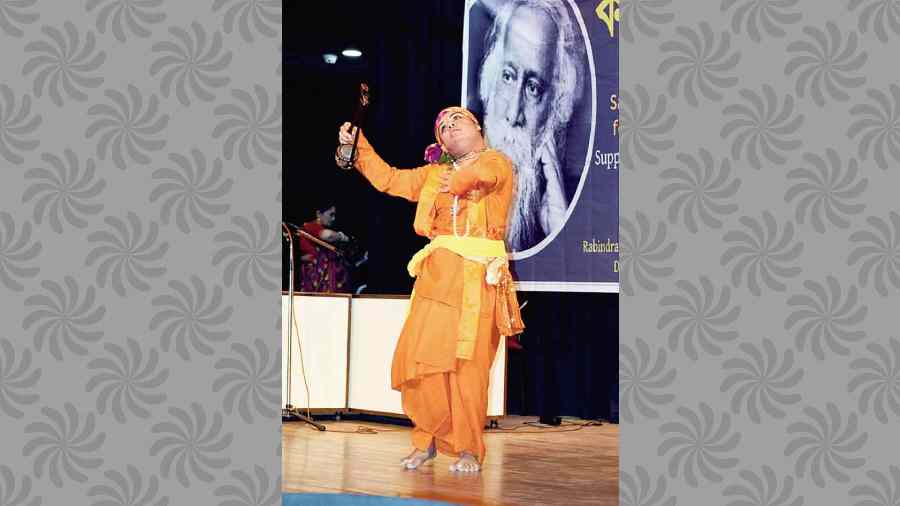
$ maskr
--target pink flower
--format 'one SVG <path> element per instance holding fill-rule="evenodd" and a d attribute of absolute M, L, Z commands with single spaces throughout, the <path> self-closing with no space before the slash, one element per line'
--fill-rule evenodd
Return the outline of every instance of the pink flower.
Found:
<path fill-rule="evenodd" d="M 424 156 L 425 161 L 431 163 L 438 163 L 444 153 L 440 145 L 435 143 L 428 146 L 425 151 Z"/>

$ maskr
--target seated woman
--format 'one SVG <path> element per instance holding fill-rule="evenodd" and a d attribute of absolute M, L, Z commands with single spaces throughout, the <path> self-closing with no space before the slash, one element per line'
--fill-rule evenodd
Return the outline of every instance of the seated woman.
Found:
<path fill-rule="evenodd" d="M 307 292 L 345 293 L 350 291 L 350 271 L 346 260 L 339 248 L 346 245 L 350 242 L 350 238 L 342 232 L 333 229 L 336 219 L 336 206 L 329 204 L 316 210 L 316 219 L 303 224 L 302 230 L 319 241 L 310 240 L 306 235 L 300 235 L 300 291 Z"/>

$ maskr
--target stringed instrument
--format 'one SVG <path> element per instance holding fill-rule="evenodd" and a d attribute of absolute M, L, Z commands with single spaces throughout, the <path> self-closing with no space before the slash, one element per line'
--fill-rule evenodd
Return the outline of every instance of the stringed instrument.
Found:
<path fill-rule="evenodd" d="M 366 252 L 359 240 L 354 236 L 344 232 L 349 240 L 345 242 L 335 243 L 329 243 L 309 233 L 301 228 L 297 228 L 294 232 L 296 236 L 303 238 L 311 242 L 317 246 L 325 249 L 342 257 L 350 264 L 355 264 L 362 259 Z"/>
<path fill-rule="evenodd" d="M 366 110 L 369 104 L 369 86 L 365 83 L 360 83 L 360 91 L 358 104 L 351 123 L 351 128 L 356 126 L 356 131 L 352 144 L 342 144 L 338 146 L 335 156 L 335 160 L 339 168 L 346 170 L 352 169 L 358 159 L 357 146 L 362 124 Z"/>

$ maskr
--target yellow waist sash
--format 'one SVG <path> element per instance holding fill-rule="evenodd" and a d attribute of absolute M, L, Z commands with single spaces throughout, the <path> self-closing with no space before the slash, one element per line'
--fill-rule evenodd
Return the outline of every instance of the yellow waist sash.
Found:
<path fill-rule="evenodd" d="M 474 237 L 461 237 L 441 235 L 436 237 L 427 245 L 415 254 L 408 264 L 407 268 L 410 275 L 416 277 L 420 272 L 423 261 L 436 249 L 445 248 L 464 258 L 462 303 L 456 352 L 456 358 L 471 359 L 473 354 L 480 316 L 482 279 L 485 271 L 488 284 L 496 285 L 502 277 L 501 269 L 508 275 L 508 266 L 507 253 L 503 241 Z"/>

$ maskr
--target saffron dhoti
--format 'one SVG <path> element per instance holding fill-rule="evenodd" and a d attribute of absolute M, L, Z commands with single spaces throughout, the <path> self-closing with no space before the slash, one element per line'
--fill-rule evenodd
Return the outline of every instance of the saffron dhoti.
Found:
<path fill-rule="evenodd" d="M 440 174 L 446 167 L 433 164 L 407 170 L 399 170 L 389 166 L 376 154 L 364 136 L 360 135 L 358 169 L 378 190 L 418 203 L 414 225 L 416 232 L 435 241 L 414 258 L 410 271 L 417 276 L 409 312 L 394 353 L 391 376 L 392 388 L 400 391 L 404 411 L 415 425 L 412 437 L 414 446 L 425 451 L 433 441 L 439 452 L 455 456 L 464 451 L 476 455 L 481 463 L 485 457 L 483 430 L 486 418 L 490 369 L 502 334 L 513 335 L 523 329 L 502 242 L 512 195 L 512 165 L 502 153 L 489 150 L 470 166 L 460 170 L 451 184 L 451 193 L 438 192 Z M 470 190 L 478 190 L 479 198 L 459 200 L 458 216 L 462 216 L 473 240 L 457 240 L 452 219 L 453 195 L 467 195 Z M 491 284 L 485 279 L 489 263 L 492 269 Z M 499 264 L 502 272 L 494 272 Z"/>

